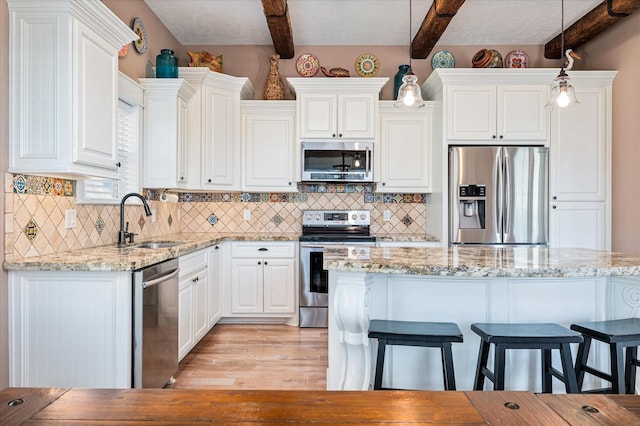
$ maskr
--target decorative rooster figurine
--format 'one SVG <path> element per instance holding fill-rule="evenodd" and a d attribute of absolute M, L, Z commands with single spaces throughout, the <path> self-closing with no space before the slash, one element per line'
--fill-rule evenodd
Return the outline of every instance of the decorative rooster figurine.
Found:
<path fill-rule="evenodd" d="M 563 64 L 563 68 L 567 71 L 571 70 L 573 66 L 575 58 L 576 59 L 581 59 L 581 57 L 571 49 L 567 49 L 565 52 L 566 59 Z"/>

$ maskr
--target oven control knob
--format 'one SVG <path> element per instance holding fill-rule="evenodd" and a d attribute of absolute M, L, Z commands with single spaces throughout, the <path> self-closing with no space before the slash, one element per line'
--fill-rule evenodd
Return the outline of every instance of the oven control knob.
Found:
<path fill-rule="evenodd" d="M 320 214 L 316 214 L 315 219 L 319 221 L 321 217 Z"/>
<path fill-rule="evenodd" d="M 307 213 L 306 218 L 308 220 L 310 220 L 312 218 L 312 214 Z"/>
<path fill-rule="evenodd" d="M 355 214 L 352 214 L 352 219 L 355 220 L 357 219 L 357 214 L 353 213 Z"/>
<path fill-rule="evenodd" d="M 361 220 L 365 220 L 366 216 L 365 214 L 361 214 L 360 216 Z"/>

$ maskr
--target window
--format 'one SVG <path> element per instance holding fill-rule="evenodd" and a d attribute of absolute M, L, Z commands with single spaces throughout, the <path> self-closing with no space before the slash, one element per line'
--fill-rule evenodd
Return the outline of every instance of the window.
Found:
<path fill-rule="evenodd" d="M 95 180 L 91 179 L 78 181 L 77 188 L 78 204 L 118 204 L 124 195 L 130 192 L 141 192 L 139 169 L 140 158 L 139 149 L 141 138 L 141 118 L 142 88 L 134 82 L 121 74 L 120 79 L 120 98 L 118 102 L 117 123 L 117 149 L 120 166 L 118 172 L 119 180 Z"/>

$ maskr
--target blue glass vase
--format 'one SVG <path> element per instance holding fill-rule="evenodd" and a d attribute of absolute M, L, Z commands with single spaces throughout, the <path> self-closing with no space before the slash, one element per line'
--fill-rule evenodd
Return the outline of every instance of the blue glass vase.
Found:
<path fill-rule="evenodd" d="M 399 70 L 396 74 L 394 78 L 394 95 L 393 100 L 397 100 L 398 93 L 399 89 L 403 82 L 402 80 L 404 76 L 408 71 L 409 70 L 409 66 L 408 64 L 404 64 L 399 66 Z"/>
<path fill-rule="evenodd" d="M 174 55 L 174 51 L 170 49 L 161 49 L 161 53 L 156 57 L 156 78 L 178 78 L 178 72 L 177 59 Z"/>

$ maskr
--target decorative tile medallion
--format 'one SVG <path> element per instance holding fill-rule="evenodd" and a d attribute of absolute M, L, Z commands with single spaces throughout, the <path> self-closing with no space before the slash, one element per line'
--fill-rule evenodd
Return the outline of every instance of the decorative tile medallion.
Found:
<path fill-rule="evenodd" d="M 405 215 L 401 220 L 407 227 L 411 225 L 414 221 L 409 215 Z"/>
<path fill-rule="evenodd" d="M 285 220 L 278 214 L 276 214 L 272 217 L 271 221 L 277 226 L 278 226 Z"/>
<path fill-rule="evenodd" d="M 212 213 L 207 219 L 207 220 L 211 225 L 212 226 L 216 224 L 214 223 L 217 223 L 219 219 L 218 218 L 215 214 Z"/>
<path fill-rule="evenodd" d="M 168 219 L 167 220 L 167 221 L 169 225 L 170 226 L 171 226 L 173 221 L 172 216 L 173 215 L 169 215 Z"/>
<path fill-rule="evenodd" d="M 95 228 L 99 235 L 101 234 L 105 227 L 105 223 L 102 217 L 99 215 L 95 223 Z"/>
<path fill-rule="evenodd" d="M 145 220 L 143 216 L 141 215 L 139 218 L 138 223 L 140 227 L 141 231 L 143 229 L 145 224 Z"/>
<path fill-rule="evenodd" d="M 29 240 L 29 241 L 33 241 L 37 235 L 39 231 L 39 228 L 35 221 L 31 218 L 23 230 L 23 231 Z"/>

